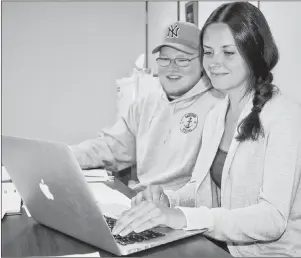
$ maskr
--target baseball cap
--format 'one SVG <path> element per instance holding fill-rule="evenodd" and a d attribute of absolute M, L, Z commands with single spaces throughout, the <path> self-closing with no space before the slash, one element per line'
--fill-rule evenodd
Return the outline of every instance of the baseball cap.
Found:
<path fill-rule="evenodd" d="M 162 46 L 168 46 L 183 52 L 190 54 L 198 53 L 200 48 L 200 35 L 201 31 L 199 29 L 195 24 L 187 22 L 182 22 L 178 21 L 169 25 L 165 32 L 164 36 L 163 43 L 156 47 L 152 52 L 153 54 L 159 52 Z"/>

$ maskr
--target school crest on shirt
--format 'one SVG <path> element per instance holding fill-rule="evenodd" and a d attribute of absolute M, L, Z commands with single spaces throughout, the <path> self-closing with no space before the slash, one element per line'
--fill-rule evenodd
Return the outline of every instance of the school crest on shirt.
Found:
<path fill-rule="evenodd" d="M 192 131 L 197 127 L 198 121 L 198 116 L 196 114 L 192 113 L 186 113 L 182 118 L 180 124 L 180 130 L 184 133 L 188 133 Z"/>

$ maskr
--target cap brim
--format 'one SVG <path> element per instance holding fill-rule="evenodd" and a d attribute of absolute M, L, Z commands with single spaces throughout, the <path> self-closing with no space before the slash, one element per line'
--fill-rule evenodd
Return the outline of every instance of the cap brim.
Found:
<path fill-rule="evenodd" d="M 152 54 L 154 54 L 160 51 L 161 48 L 167 46 L 165 47 L 170 47 L 185 53 L 189 54 L 193 54 L 198 53 L 198 50 L 193 48 L 188 47 L 184 45 L 176 43 L 164 43 L 166 44 L 162 44 L 156 47 L 152 52 Z"/>

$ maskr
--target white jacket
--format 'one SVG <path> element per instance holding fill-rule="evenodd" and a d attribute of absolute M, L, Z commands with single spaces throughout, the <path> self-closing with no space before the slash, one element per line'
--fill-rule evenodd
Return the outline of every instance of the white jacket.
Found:
<path fill-rule="evenodd" d="M 181 189 L 175 192 L 166 190 L 172 206 L 193 206 L 198 208 L 186 207 L 179 207 L 185 214 L 187 221 L 187 230 L 196 229 L 207 229 L 207 235 L 226 242 L 230 251 L 233 256 L 301 256 L 301 184 L 300 180 L 301 174 L 301 107 L 284 96 L 279 94 L 265 105 L 260 115 L 265 134 L 265 137 L 253 142 L 251 140 L 241 143 L 233 139 L 223 168 L 220 196 L 212 182 L 209 170 L 214 159 L 224 131 L 224 121 L 228 103 L 227 98 L 209 113 L 204 126 L 202 147 L 198 157 L 191 181 Z M 239 122 L 251 111 L 252 105 L 251 97 L 240 117 Z M 220 197 L 221 207 L 217 206 Z"/>
<path fill-rule="evenodd" d="M 210 110 L 221 100 L 212 95 L 212 90 L 208 90 L 208 86 L 202 78 L 198 84 L 185 94 L 179 98 L 170 102 L 163 91 L 153 93 L 130 106 L 128 116 L 121 119 L 112 127 L 102 130 L 98 138 L 83 142 L 76 146 L 71 146 L 79 163 L 83 169 L 87 168 L 104 167 L 109 170 L 116 171 L 123 169 L 133 164 L 137 163 L 137 176 L 140 182 L 135 188 L 141 190 L 151 184 L 160 184 L 166 189 L 172 189 L 176 190 L 184 185 L 190 180 L 192 171 L 200 148 L 202 131 L 205 118 Z"/>

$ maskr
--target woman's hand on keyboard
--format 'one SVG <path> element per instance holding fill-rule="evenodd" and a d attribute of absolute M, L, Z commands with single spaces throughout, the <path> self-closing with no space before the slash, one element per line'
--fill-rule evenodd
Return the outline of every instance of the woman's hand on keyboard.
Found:
<path fill-rule="evenodd" d="M 132 198 L 131 202 L 131 206 L 133 207 L 138 205 L 144 201 L 146 201 L 164 205 L 165 206 L 169 207 L 170 205 L 168 197 L 165 195 L 163 190 L 162 187 L 158 186 L 159 185 L 155 185 L 153 186 L 149 186 L 143 191 L 139 192 L 136 196 Z"/>
<path fill-rule="evenodd" d="M 134 231 L 134 232 L 139 233 L 146 230 L 159 226 L 166 226 L 175 229 L 181 229 L 186 227 L 186 218 L 184 214 L 180 209 L 170 208 L 164 205 L 152 202 L 143 201 L 139 204 L 126 211 L 122 215 L 117 221 L 112 231 L 113 234 L 116 235 L 124 236 Z"/>

